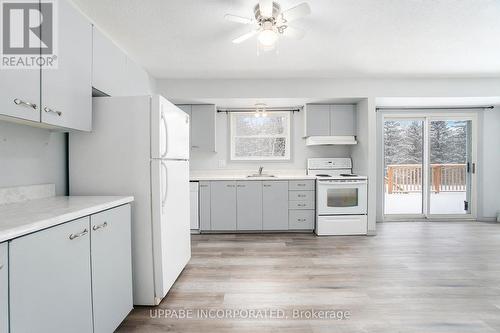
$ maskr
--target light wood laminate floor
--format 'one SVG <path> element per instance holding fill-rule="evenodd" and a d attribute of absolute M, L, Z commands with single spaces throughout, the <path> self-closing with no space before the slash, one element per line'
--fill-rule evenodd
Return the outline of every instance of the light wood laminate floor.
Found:
<path fill-rule="evenodd" d="M 192 259 L 163 302 L 156 308 L 137 307 L 120 326 L 119 332 L 302 332 L 413 332 L 417 333 L 448 332 L 500 332 L 500 224 L 476 223 L 408 223 L 378 223 L 378 235 L 374 237 L 316 237 L 311 234 L 196 235 L 192 237 Z M 273 309 L 275 317 L 260 319 L 200 319 L 197 311 L 206 309 L 247 310 Z M 351 312 L 349 320 L 293 319 L 293 309 L 338 310 Z M 175 313 L 179 314 L 182 309 L 193 311 L 190 319 L 169 318 Z M 169 316 L 156 312 L 159 308 L 171 311 Z M 289 317 L 275 319 L 284 313 Z"/>

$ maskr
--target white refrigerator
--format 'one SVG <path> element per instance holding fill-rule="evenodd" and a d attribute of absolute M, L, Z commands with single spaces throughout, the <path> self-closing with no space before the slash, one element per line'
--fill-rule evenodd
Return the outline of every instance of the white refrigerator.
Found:
<path fill-rule="evenodd" d="M 121 97 L 97 97 L 93 99 L 93 131 L 89 133 L 74 132 L 69 135 L 69 187 L 71 195 L 133 195 L 135 199 L 132 205 L 132 241 L 134 305 L 157 305 L 165 296 L 191 257 L 190 236 L 189 142 L 189 116 L 164 98 L 157 96 Z"/>

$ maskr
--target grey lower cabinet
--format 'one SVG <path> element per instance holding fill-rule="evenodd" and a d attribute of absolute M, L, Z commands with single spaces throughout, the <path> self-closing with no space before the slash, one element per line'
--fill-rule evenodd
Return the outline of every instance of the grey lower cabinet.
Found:
<path fill-rule="evenodd" d="M 5 242 L 0 244 L 0 333 L 9 333 L 9 315 L 8 292 L 8 246 L 7 242 Z"/>
<path fill-rule="evenodd" d="M 91 243 L 92 285 L 94 333 L 100 333 L 113 332 L 133 308 L 131 256 L 126 255 L 131 253 L 131 227 L 129 222 L 131 218 L 130 206 L 126 205 L 99 213 L 91 216 L 90 221 Z"/>
<path fill-rule="evenodd" d="M 210 214 L 211 218 L 211 230 L 216 231 L 235 231 L 237 226 L 236 220 L 237 216 L 236 211 L 237 207 L 236 192 L 236 181 L 213 181 L 210 186 L 211 196 Z"/>
<path fill-rule="evenodd" d="M 315 180 L 251 180 L 223 181 L 216 180 L 212 181 L 199 181 L 199 208 L 200 232 L 253 231 L 265 231 L 310 230 L 314 229 L 315 213 Z"/>
<path fill-rule="evenodd" d="M 92 306 L 89 216 L 80 219 L 12 240 L 9 245 L 9 260 L 10 278 L 9 282 L 10 300 L 10 332 L 92 332 Z"/>
<path fill-rule="evenodd" d="M 211 188 L 210 183 L 212 182 L 206 181 L 199 181 L 199 216 L 200 230 L 203 231 L 211 230 Z"/>
<path fill-rule="evenodd" d="M 236 186 L 237 186 L 236 194 L 237 200 L 237 230 L 263 230 L 263 190 L 261 181 L 238 181 Z"/>
<path fill-rule="evenodd" d="M 132 308 L 132 294 L 130 205 L 124 205 L 11 240 L 9 244 L 9 254 L 10 332 L 83 332 L 113 332 Z"/>
<path fill-rule="evenodd" d="M 263 230 L 288 230 L 288 181 L 264 181 L 262 190 L 263 194 Z"/>

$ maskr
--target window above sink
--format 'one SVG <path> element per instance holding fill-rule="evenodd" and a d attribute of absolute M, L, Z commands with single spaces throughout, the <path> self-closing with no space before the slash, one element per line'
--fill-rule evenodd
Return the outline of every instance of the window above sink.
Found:
<path fill-rule="evenodd" d="M 266 112 L 262 114 L 257 113 L 239 112 L 230 112 L 230 150 L 231 160 L 290 160 L 290 135 L 290 122 L 291 112 Z"/>

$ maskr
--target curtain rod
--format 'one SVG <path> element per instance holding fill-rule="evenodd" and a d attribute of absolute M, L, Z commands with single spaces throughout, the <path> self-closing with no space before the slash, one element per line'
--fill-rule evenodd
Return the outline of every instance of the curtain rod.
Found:
<path fill-rule="evenodd" d="M 256 112 L 256 108 L 252 108 L 249 107 L 245 108 L 217 108 L 217 112 L 220 113 L 240 112 L 244 113 L 246 112 L 250 113 L 254 113 Z M 294 113 L 296 112 L 300 112 L 300 111 L 302 107 L 298 106 L 296 107 L 283 108 L 275 107 L 267 107 L 262 109 L 270 112 L 275 111 L 290 112 Z"/>
<path fill-rule="evenodd" d="M 481 109 L 492 109 L 495 107 L 490 105 L 491 106 L 476 106 L 464 107 L 466 106 L 460 107 L 377 107 L 376 110 L 429 110 L 460 110 Z"/>

